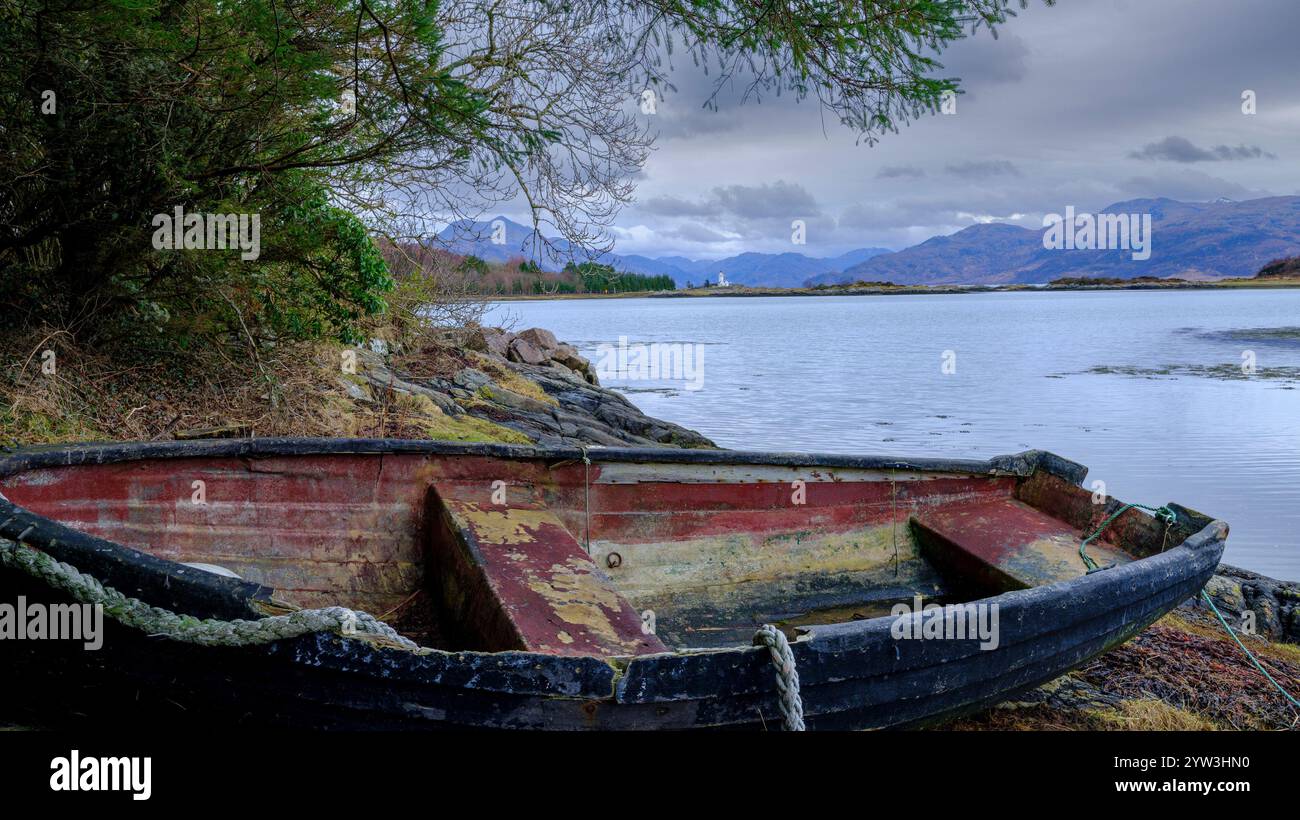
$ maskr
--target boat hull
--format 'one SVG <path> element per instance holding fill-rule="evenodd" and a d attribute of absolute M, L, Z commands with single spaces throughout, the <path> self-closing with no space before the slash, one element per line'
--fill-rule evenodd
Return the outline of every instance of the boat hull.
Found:
<path fill-rule="evenodd" d="M 570 656 L 524 651 L 482 652 L 410 651 L 383 646 L 364 638 L 324 633 L 240 648 L 206 648 L 143 634 L 107 619 L 103 651 L 84 651 L 78 644 L 56 641 L 0 641 L 7 703 L 22 703 L 39 725 L 116 724 L 270 725 L 320 729 L 469 729 L 601 730 L 776 729 L 781 723 L 772 661 L 766 648 L 734 648 L 614 657 Z M 987 706 L 1055 678 L 1127 639 L 1201 590 L 1219 563 L 1228 527 L 1214 520 L 1175 547 L 1130 563 L 1048 585 L 1010 591 L 968 603 L 996 608 L 999 628 L 996 648 L 981 648 L 981 639 L 899 639 L 893 616 L 806 627 L 791 645 L 799 673 L 805 718 L 809 729 L 880 729 L 924 725 Z M 0 599 L 58 603 L 70 599 L 20 571 L 0 570 Z M 923 468 L 1000 471 L 1041 469 L 1044 460 L 1024 466 L 1009 461 L 920 464 Z M 42 454 L 8 465 L 11 473 L 51 460 Z M 278 453 L 314 445 L 281 442 L 260 445 Z M 918 468 L 917 462 L 894 461 L 896 467 Z M 601 454 L 601 459 L 618 459 L 619 450 Z M 0 531 L 13 538 L 13 524 Z M 358 448 L 399 445 L 353 444 Z"/>

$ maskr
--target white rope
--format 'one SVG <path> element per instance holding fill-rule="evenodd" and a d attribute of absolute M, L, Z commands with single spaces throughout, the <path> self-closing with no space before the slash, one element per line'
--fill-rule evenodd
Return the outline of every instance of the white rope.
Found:
<path fill-rule="evenodd" d="M 776 668 L 776 681 L 779 694 L 779 708 L 784 719 L 784 730 L 789 731 L 804 731 L 803 707 L 800 691 L 800 684 L 794 657 L 787 638 L 779 629 L 772 625 L 765 624 L 758 629 L 753 640 L 754 646 L 767 646 L 773 664 Z"/>
<path fill-rule="evenodd" d="M 368 613 L 341 607 L 302 610 L 255 620 L 200 619 L 150 605 L 102 584 L 95 578 L 36 549 L 0 538 L 0 563 L 9 568 L 21 570 L 68 594 L 83 604 L 102 605 L 105 613 L 122 623 L 150 634 L 188 643 L 210 646 L 245 646 L 263 644 L 317 632 L 334 632 L 346 635 L 364 634 L 383 637 L 412 650 L 419 646 Z"/>

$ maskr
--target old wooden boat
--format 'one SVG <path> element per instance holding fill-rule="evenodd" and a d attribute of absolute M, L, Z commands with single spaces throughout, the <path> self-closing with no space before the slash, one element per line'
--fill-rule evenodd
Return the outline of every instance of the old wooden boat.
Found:
<path fill-rule="evenodd" d="M 757 626 L 772 623 L 789 637 L 809 729 L 899 727 L 939 721 L 1041 684 L 1131 637 L 1203 587 L 1219 562 L 1228 526 L 1177 504 L 1167 520 L 1129 508 L 1087 547 L 1102 569 L 1087 573 L 1078 553 L 1082 539 L 1122 505 L 1098 504 L 1082 486 L 1085 467 L 1038 450 L 984 461 L 631 449 L 558 449 L 392 440 L 226 440 L 81 446 L 17 451 L 0 459 L 0 543 L 9 559 L 0 573 L 0 601 L 67 601 L 70 593 L 14 563 L 15 550 L 60 561 L 126 595 L 167 611 L 207 619 L 261 619 L 301 608 L 339 605 L 375 615 L 418 645 L 342 630 L 324 630 L 254 645 L 204 646 L 126 626 L 109 614 L 99 651 L 70 641 L 0 640 L 8 703 L 32 704 L 43 726 L 80 721 L 215 721 L 331 728 L 671 729 L 781 726 L 777 681 L 769 649 L 751 644 Z M 898 604 L 928 603 L 997 605 L 999 632 L 994 648 L 977 636 L 900 637 Z"/>

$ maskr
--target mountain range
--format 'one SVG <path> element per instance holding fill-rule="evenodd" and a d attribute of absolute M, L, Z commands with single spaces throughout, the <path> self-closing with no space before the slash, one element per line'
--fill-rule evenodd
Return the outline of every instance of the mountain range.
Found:
<path fill-rule="evenodd" d="M 1043 283 L 1066 276 L 1131 278 L 1142 276 L 1212 279 L 1253 276 L 1267 261 L 1300 254 L 1300 195 L 1238 201 L 1186 202 L 1165 198 L 1135 199 L 1111 204 L 1100 212 L 1108 214 L 1151 214 L 1150 259 L 1135 259 L 1129 250 L 1061 250 L 1044 248 L 1043 231 L 1005 223 L 980 224 L 894 252 L 870 246 L 832 257 L 815 257 L 796 252 L 772 253 L 749 252 L 717 260 L 696 260 L 684 257 L 605 254 L 596 260 L 631 273 L 671 276 L 679 286 L 715 281 L 720 270 L 731 283 L 761 287 L 794 287 L 862 281 L 886 281 L 910 285 Z M 548 249 L 534 230 L 502 217 L 487 222 L 459 221 L 447 227 L 438 237 L 449 250 L 497 262 L 520 257 L 537 259 L 546 269 L 560 269 L 571 250 L 564 240 L 552 239 Z M 504 243 L 491 243 L 494 222 L 504 224 Z"/>
<path fill-rule="evenodd" d="M 897 284 L 986 284 L 1041 283 L 1066 276 L 1131 278 L 1145 276 L 1201 280 L 1252 276 L 1270 260 L 1300 254 L 1300 196 L 1286 196 L 1239 201 L 1185 202 L 1166 198 L 1138 199 L 1115 203 L 1101 210 L 1106 214 L 1151 214 L 1150 259 L 1135 259 L 1129 250 L 1064 250 L 1044 248 L 1043 231 L 1001 223 L 978 224 L 946 236 L 940 236 L 886 256 L 877 256 L 839 272 L 810 277 L 809 285 L 858 281 L 891 281 Z"/>
<path fill-rule="evenodd" d="M 595 257 L 595 261 L 611 265 L 622 271 L 647 275 L 670 275 L 678 285 L 701 284 L 706 280 L 716 282 L 721 271 L 731 283 L 761 287 L 800 287 L 808 278 L 842 271 L 878 255 L 892 253 L 887 248 L 859 248 L 834 257 L 815 257 L 793 252 L 775 254 L 748 252 L 722 259 L 696 260 L 681 256 L 652 257 L 609 253 Z M 565 240 L 552 238 L 547 246 L 537 231 L 501 216 L 488 221 L 462 220 L 451 224 L 438 235 L 441 244 L 453 253 L 479 256 L 489 262 L 502 262 L 519 257 L 535 259 L 547 270 L 559 270 L 567 260 L 571 247 Z M 504 242 L 492 243 L 494 225 L 499 222 L 504 228 L 503 232 L 498 229 L 497 239 L 504 238 Z"/>

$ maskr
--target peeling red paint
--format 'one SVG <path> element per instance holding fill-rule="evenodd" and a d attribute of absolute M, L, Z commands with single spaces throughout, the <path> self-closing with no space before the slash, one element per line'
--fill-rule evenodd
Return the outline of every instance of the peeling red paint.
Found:
<path fill-rule="evenodd" d="M 1032 587 L 1080 576 L 1086 568 L 1077 553 L 1083 535 L 1063 522 L 1017 500 L 1003 499 L 931 509 L 913 519 L 934 542 L 941 544 L 946 556 L 938 556 L 933 548 L 929 554 L 938 561 L 945 558 L 964 575 L 983 577 L 1000 590 Z M 1129 562 L 1132 558 L 1099 538 L 1089 545 L 1089 554 L 1100 564 Z"/>
<path fill-rule="evenodd" d="M 459 552 L 449 566 L 464 576 L 459 586 L 463 594 L 478 600 L 468 602 L 468 611 L 479 612 L 490 634 L 507 632 L 517 645 L 494 648 L 544 652 L 549 654 L 619 656 L 664 652 L 668 649 L 652 634 L 643 633 L 641 616 L 596 566 L 581 546 L 529 488 L 514 487 L 508 504 L 496 505 L 454 497 L 458 487 L 436 487 L 437 499 L 448 525 L 430 539 L 432 549 Z"/>
<path fill-rule="evenodd" d="M 745 595 L 802 593 L 809 601 L 839 599 L 854 582 L 844 571 L 867 572 L 873 566 L 791 548 L 798 566 L 783 563 L 787 550 L 769 543 L 871 545 L 878 552 L 909 538 L 909 517 L 955 516 L 943 527 L 962 530 L 960 544 L 992 565 L 1008 559 L 1002 554 L 1063 522 L 999 515 L 982 519 L 973 511 L 1010 501 L 1021 482 L 1014 476 L 903 473 L 790 467 L 609 465 L 494 458 L 362 453 L 236 458 L 186 458 L 33 470 L 6 480 L 4 490 L 14 502 L 93 534 L 172 560 L 216 563 L 275 590 L 281 598 L 305 606 L 341 604 L 381 614 L 406 605 L 422 590 L 439 590 L 469 633 L 463 645 L 533 649 L 558 655 L 626 654 L 665 651 L 657 637 L 642 633 L 640 611 L 585 553 L 584 538 L 629 557 L 639 545 L 691 545 L 674 559 L 724 570 L 700 583 L 753 582 Z M 644 589 L 664 623 L 673 605 L 691 600 L 704 629 L 712 618 L 734 627 L 750 618 L 737 600 L 722 614 L 719 589 L 680 589 L 689 569 L 675 566 L 652 577 L 663 589 Z M 498 485 L 509 502 L 500 509 L 524 518 L 519 539 L 502 535 L 492 514 Z M 647 566 L 644 552 L 636 563 L 610 572 L 623 580 Z M 192 503 L 195 481 L 202 481 L 207 504 Z M 797 504 L 792 481 L 803 480 Z M 758 567 L 754 555 L 769 550 Z"/>

